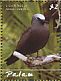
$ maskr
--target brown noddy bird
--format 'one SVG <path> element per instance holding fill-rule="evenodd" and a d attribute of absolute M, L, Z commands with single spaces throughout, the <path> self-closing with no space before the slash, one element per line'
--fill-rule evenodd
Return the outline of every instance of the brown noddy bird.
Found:
<path fill-rule="evenodd" d="M 31 54 L 36 52 L 44 47 L 48 41 L 49 35 L 48 24 L 46 20 L 45 21 L 45 16 L 42 14 L 34 14 L 32 18 L 31 27 L 28 28 L 24 33 L 18 42 L 18 43 L 15 50 L 11 56 L 5 60 L 7 65 L 11 65 L 12 64 L 18 60 L 20 59 L 24 61 L 27 61 L 27 57 L 26 56 L 27 54 Z"/>

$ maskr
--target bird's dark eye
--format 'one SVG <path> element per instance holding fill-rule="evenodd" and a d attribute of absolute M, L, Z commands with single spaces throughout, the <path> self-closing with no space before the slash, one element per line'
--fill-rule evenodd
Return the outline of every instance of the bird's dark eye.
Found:
<path fill-rule="evenodd" d="M 41 20 L 40 18 L 37 18 L 40 23 L 43 24 L 45 23 L 45 20 Z"/>
<path fill-rule="evenodd" d="M 40 21 L 42 20 L 40 18 L 36 18 Z"/>

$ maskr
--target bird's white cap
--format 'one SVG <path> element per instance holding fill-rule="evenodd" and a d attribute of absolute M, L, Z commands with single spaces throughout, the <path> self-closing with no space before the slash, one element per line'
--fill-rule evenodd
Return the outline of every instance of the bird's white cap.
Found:
<path fill-rule="evenodd" d="M 41 20 L 45 20 L 45 16 L 42 14 L 35 14 L 34 17 L 36 18 L 40 18 Z"/>

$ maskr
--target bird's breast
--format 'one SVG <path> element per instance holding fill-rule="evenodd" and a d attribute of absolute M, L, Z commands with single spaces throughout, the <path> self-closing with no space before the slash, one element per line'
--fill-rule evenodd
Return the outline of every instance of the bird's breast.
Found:
<path fill-rule="evenodd" d="M 47 28 L 37 28 L 33 30 L 31 30 L 31 40 L 34 41 L 32 40 L 41 42 L 43 41 L 46 41 L 47 37 L 48 39 L 49 32 Z"/>
<path fill-rule="evenodd" d="M 31 34 L 29 42 L 30 42 L 30 46 L 29 46 L 31 50 L 35 51 L 40 49 L 44 47 L 46 44 L 48 40 L 49 36 L 49 34 L 48 29 L 42 28 L 38 29 L 35 29 L 31 31 Z"/>

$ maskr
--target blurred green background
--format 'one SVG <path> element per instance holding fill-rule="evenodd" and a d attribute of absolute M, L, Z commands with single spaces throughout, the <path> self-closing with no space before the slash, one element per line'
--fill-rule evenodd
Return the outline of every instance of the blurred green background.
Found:
<path fill-rule="evenodd" d="M 12 54 L 16 47 L 18 41 L 24 31 L 29 27 L 30 27 L 31 23 L 32 16 L 37 13 L 43 13 L 45 12 L 42 7 L 46 2 L 45 1 L 43 2 L 38 1 L 40 2 L 25 2 L 17 1 L 19 2 L 11 1 L 13 2 L 5 1 L 2 3 L 3 9 L 3 55 L 2 59 L 3 57 L 3 62 L 2 67 L 3 65 L 3 69 L 7 70 L 8 69 L 32 69 L 26 65 L 20 60 L 19 60 L 13 64 L 9 66 L 8 67 L 4 61 L 6 59 Z M 58 43 L 57 45 L 57 40 L 58 40 L 60 39 L 56 37 L 56 33 L 57 34 L 53 29 L 53 20 L 50 20 L 49 24 L 49 28 L 50 34 L 49 40 L 47 44 L 44 48 L 39 51 L 39 56 L 43 56 L 43 55 L 45 56 L 51 54 L 58 53 L 59 45 Z M 53 79 L 57 78 L 58 80 L 59 76 L 59 72 L 55 72 L 51 71 L 52 72 L 45 71 L 47 72 L 37 71 L 33 71 L 34 77 L 31 78 L 38 79 L 36 78 L 45 79 Z M 60 67 L 59 68 L 59 63 L 53 63 L 45 65 L 37 67 L 33 68 L 35 69 L 46 69 L 44 68 L 49 69 L 59 69 Z M 20 7 L 19 8 L 17 7 L 14 8 L 15 10 L 8 10 L 8 8 L 10 9 L 10 7 L 11 9 L 13 4 L 18 6 L 19 5 L 23 5 L 25 6 L 25 10 L 16 10 L 19 9 Z M 32 56 L 37 55 L 37 53 L 33 53 L 35 54 L 32 54 Z M 47 8 L 46 9 L 47 11 Z"/>

